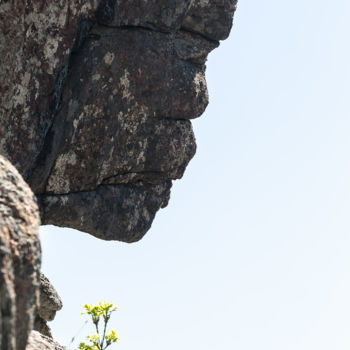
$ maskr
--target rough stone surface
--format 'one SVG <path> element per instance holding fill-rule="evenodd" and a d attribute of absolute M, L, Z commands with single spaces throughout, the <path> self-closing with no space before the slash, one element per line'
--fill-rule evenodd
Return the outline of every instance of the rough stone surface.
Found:
<path fill-rule="evenodd" d="M 1 119 L 0 132 L 0 152 L 9 159 L 26 179 L 35 159 L 41 150 L 46 132 L 52 121 L 54 111 L 59 101 L 59 91 L 62 78 L 62 69 L 67 61 L 78 30 L 80 20 L 93 14 L 99 4 L 97 0 L 84 0 L 70 1 L 66 0 L 48 1 L 37 0 L 24 2 L 10 1 L 0 1 L 0 57 L 1 62 L 0 75 L 0 115 Z"/>
<path fill-rule="evenodd" d="M 56 312 L 62 308 L 62 302 L 57 292 L 53 286 L 47 278 L 41 272 L 40 277 L 40 305 L 35 319 L 34 326 L 34 330 L 38 331 L 42 334 L 48 337 L 52 338 L 51 330 L 46 321 L 51 321 L 55 318 Z"/>
<path fill-rule="evenodd" d="M 34 330 L 37 331 L 43 335 L 52 339 L 53 338 L 52 336 L 51 329 L 45 320 L 43 319 L 38 315 L 35 317 L 34 326 Z"/>
<path fill-rule="evenodd" d="M 36 331 L 32 331 L 29 337 L 28 342 L 26 349 L 27 350 L 65 350 L 66 348 L 62 346 L 48 337 L 47 337 Z"/>
<path fill-rule="evenodd" d="M 196 0 L 190 8 L 188 13 L 183 23 L 183 27 L 184 29 L 198 33 L 212 40 L 223 40 L 227 38 L 231 30 L 233 17 L 237 4 L 237 0 Z"/>
<path fill-rule="evenodd" d="M 56 196 L 44 196 L 41 202 L 43 207 L 43 216 L 46 223 L 59 226 L 63 223 L 69 222 L 70 225 L 82 231 L 87 231 L 97 237 L 109 240 L 113 240 L 117 239 L 127 242 L 133 242 L 141 239 L 150 227 L 156 212 L 161 207 L 166 206 L 169 196 L 171 183 L 169 181 L 158 185 L 144 184 L 137 182 L 132 185 L 128 184 L 112 185 L 105 185 L 99 186 L 95 191 L 86 191 Z"/>
<path fill-rule="evenodd" d="M 40 220 L 35 197 L 29 187 L 23 180 L 18 172 L 4 157 L 0 156 L 0 350 L 24 350 L 28 335 L 33 326 L 34 317 L 39 299 L 39 271 L 41 254 L 38 233 Z"/>
<path fill-rule="evenodd" d="M 124 26 L 143 27 L 161 31 L 169 31 L 179 29 L 183 22 L 186 16 L 188 11 L 194 0 L 139 0 L 135 5 L 135 0 L 104 0 L 101 4 L 96 16 L 99 23 L 109 26 L 119 27 Z"/>
<path fill-rule="evenodd" d="M 40 302 L 39 313 L 40 317 L 47 321 L 51 321 L 55 318 L 56 311 L 62 309 L 62 302 L 57 292 L 45 275 L 44 276 L 41 272 L 40 277 Z"/>
<path fill-rule="evenodd" d="M 19 7 L 13 2 L 0 2 L 0 78 L 2 82 L 0 89 L 0 153 L 6 155 L 16 166 L 38 196 L 43 224 L 52 224 L 86 231 L 100 238 L 131 242 L 141 238 L 150 227 L 158 209 L 165 206 L 169 199 L 171 181 L 182 177 L 188 163 L 195 154 L 196 146 L 190 120 L 201 115 L 209 103 L 205 78 L 205 64 L 207 56 L 230 32 L 236 0 L 133 0 L 43 1 L 36 0 Z"/>

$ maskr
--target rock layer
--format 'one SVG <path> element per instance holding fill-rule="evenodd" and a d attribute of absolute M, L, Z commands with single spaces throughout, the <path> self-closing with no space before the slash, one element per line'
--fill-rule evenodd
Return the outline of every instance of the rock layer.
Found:
<path fill-rule="evenodd" d="M 49 3 L 36 0 L 22 7 L 10 2 L 0 2 L 0 56 L 3 62 L 0 66 L 0 77 L 3 83 L 0 89 L 0 153 L 5 154 L 17 167 L 38 196 L 43 223 L 76 228 L 90 233 L 100 238 L 130 242 L 140 239 L 149 228 L 158 209 L 165 206 L 169 199 L 171 181 L 181 178 L 188 163 L 195 154 L 196 147 L 190 119 L 200 117 L 209 102 L 205 78 L 205 63 L 207 56 L 229 34 L 236 5 L 236 0 L 127 0 L 75 1 L 61 0 Z"/>
<path fill-rule="evenodd" d="M 34 317 L 39 299 L 39 278 L 40 258 L 41 254 L 38 234 L 38 230 L 40 222 L 38 209 L 35 197 L 29 187 L 23 180 L 18 172 L 7 160 L 0 156 L 0 350 L 24 350 L 28 335 L 33 327 Z"/>

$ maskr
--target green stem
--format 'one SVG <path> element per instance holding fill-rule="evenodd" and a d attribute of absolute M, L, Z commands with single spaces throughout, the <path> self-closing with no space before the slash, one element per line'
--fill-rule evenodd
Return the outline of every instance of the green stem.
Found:
<path fill-rule="evenodd" d="M 99 334 L 98 323 L 99 321 L 94 322 L 94 318 L 93 320 L 94 325 L 95 324 L 96 329 L 96 333 Z"/>
<path fill-rule="evenodd" d="M 101 349 L 103 350 L 103 345 L 105 337 L 106 329 L 109 318 L 107 318 L 107 311 L 106 313 L 106 317 L 104 319 L 105 322 L 104 327 L 103 335 L 101 345 Z M 108 347 L 106 346 L 104 349 L 105 349 Z"/>

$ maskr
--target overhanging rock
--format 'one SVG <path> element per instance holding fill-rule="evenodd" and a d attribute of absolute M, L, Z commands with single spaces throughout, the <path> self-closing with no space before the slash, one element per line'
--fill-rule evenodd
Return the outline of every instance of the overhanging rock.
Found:
<path fill-rule="evenodd" d="M 67 1 L 44 2 L 37 0 L 22 7 L 10 1 L 0 3 L 0 52 L 3 62 L 0 68 L 0 78 L 3 83 L 0 89 L 0 150 L 19 170 L 39 199 L 42 223 L 75 228 L 103 239 L 131 242 L 141 239 L 150 227 L 157 211 L 168 203 L 172 181 L 181 178 L 188 163 L 195 154 L 196 146 L 190 119 L 200 117 L 209 102 L 205 78 L 205 62 L 208 54 L 229 34 L 236 5 L 236 0 L 139 0 Z"/>

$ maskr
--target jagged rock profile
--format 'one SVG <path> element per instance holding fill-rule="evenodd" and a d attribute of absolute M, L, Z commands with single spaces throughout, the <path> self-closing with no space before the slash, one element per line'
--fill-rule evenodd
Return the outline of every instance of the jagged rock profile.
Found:
<path fill-rule="evenodd" d="M 49 337 L 43 335 L 37 331 L 32 331 L 29 337 L 28 342 L 26 349 L 27 350 L 66 350 L 66 348 L 62 346 Z"/>
<path fill-rule="evenodd" d="M 0 155 L 0 350 L 24 350 L 29 333 L 32 329 L 39 298 L 39 274 L 41 253 L 38 232 L 40 221 L 38 209 L 34 195 L 15 168 L 4 158 Z"/>
<path fill-rule="evenodd" d="M 35 318 L 34 326 L 34 330 L 36 330 L 46 337 L 52 338 L 51 330 L 47 323 L 48 321 L 52 321 L 55 317 L 57 311 L 61 310 L 63 305 L 62 301 L 57 292 L 53 286 L 45 275 L 41 273 L 40 276 L 40 305 L 37 314 Z"/>
<path fill-rule="evenodd" d="M 0 350 L 62 350 L 61 346 L 53 341 L 47 323 L 63 305 L 60 298 L 45 276 L 39 276 L 40 258 L 38 201 L 42 223 L 75 228 L 103 239 L 133 242 L 141 239 L 150 227 L 157 211 L 168 203 L 172 181 L 181 178 L 188 163 L 195 154 L 196 144 L 190 120 L 201 115 L 209 102 L 204 71 L 207 54 L 229 35 L 237 0 L 66 0 L 48 1 L 36 0 L 24 2 L 0 0 L 0 153 L 10 161 L 0 156 Z M 28 182 L 36 197 L 24 181 Z"/>
<path fill-rule="evenodd" d="M 150 227 L 157 211 L 168 204 L 172 180 L 181 178 L 188 163 L 195 153 L 196 146 L 190 120 L 200 116 L 207 106 L 208 98 L 205 77 L 205 63 L 207 54 L 229 35 L 237 0 L 113 0 L 43 1 L 35 0 L 25 4 L 7 1 L 0 2 L 0 139 L 0 152 L 14 164 L 37 195 L 43 223 L 75 228 L 103 239 L 131 242 L 141 239 Z"/>

